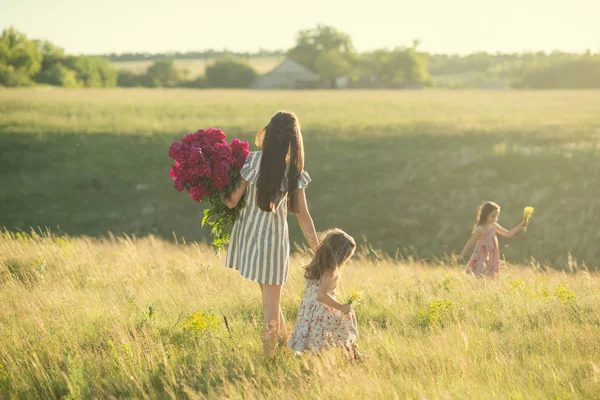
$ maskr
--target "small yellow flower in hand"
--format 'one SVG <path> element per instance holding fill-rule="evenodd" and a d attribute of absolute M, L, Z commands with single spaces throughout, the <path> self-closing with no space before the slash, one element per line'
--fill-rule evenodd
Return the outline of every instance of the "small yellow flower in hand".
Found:
<path fill-rule="evenodd" d="M 362 303 L 362 293 L 360 292 L 358 292 L 353 289 L 351 289 L 348 293 L 349 297 L 348 300 L 348 304 L 360 304 L 361 301 Z"/>
<path fill-rule="evenodd" d="M 534 207 L 528 206 L 524 208 L 524 221 L 528 222 L 532 215 L 534 211 Z M 527 230 L 527 226 L 526 226 L 522 229 L 525 231 Z"/>

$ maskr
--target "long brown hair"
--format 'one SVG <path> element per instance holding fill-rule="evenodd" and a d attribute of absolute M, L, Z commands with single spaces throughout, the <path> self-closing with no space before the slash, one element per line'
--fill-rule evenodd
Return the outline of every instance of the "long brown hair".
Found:
<path fill-rule="evenodd" d="M 500 207 L 496 202 L 488 201 L 479 207 L 477 215 L 477 223 L 474 227 L 474 231 L 478 226 L 485 224 L 490 214 L 495 211 L 500 211 Z"/>
<path fill-rule="evenodd" d="M 335 270 L 340 267 L 354 254 L 356 247 L 355 241 L 350 235 L 339 229 L 335 228 L 327 231 L 325 237 L 319 246 L 311 262 L 305 268 L 305 279 L 318 280 L 328 271 Z"/>
<path fill-rule="evenodd" d="M 295 212 L 297 208 L 296 192 L 298 188 L 298 182 L 301 173 L 304 168 L 304 153 L 303 142 L 300 125 L 298 119 L 294 113 L 287 111 L 279 111 L 271 119 L 268 125 L 257 134 L 255 142 L 258 148 L 262 150 L 262 156 L 257 184 L 257 205 L 261 210 L 275 212 L 277 206 L 286 193 L 280 190 L 287 170 L 287 185 L 288 207 L 290 211 Z"/>

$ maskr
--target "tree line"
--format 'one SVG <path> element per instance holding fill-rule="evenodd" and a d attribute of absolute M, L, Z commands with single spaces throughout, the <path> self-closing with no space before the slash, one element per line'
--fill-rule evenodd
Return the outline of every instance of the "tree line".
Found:
<path fill-rule="evenodd" d="M 286 56 L 318 74 L 323 80 L 323 85 L 335 88 L 338 77 L 346 77 L 350 87 L 378 88 L 398 88 L 415 86 L 452 87 L 476 87 L 486 81 L 501 81 L 514 88 L 537 89 L 600 88 L 600 54 L 594 54 L 589 51 L 583 54 L 559 52 L 516 53 L 512 54 L 501 53 L 493 54 L 482 52 L 465 55 L 431 54 L 420 51 L 417 39 L 411 45 L 359 53 L 354 47 L 350 36 L 329 26 L 319 24 L 316 28 L 299 31 L 295 46 L 287 51 L 272 51 L 262 50 L 257 54 L 214 51 L 160 54 L 128 53 L 120 55 L 78 56 L 68 54 L 61 48 L 47 41 L 30 39 L 12 27 L 4 30 L 0 38 L 0 85 L 10 87 L 45 84 L 72 88 L 83 87 L 178 87 L 199 88 L 220 87 L 243 88 L 250 87 L 257 74 L 247 60 L 257 56 Z M 188 72 L 176 67 L 173 59 L 213 59 L 202 76 L 190 77 Z M 154 61 L 143 74 L 116 69 L 110 61 L 134 61 L 149 60 Z"/>
<path fill-rule="evenodd" d="M 157 53 L 138 52 L 134 53 L 123 53 L 119 54 L 115 53 L 97 55 L 97 57 L 107 58 L 112 62 L 152 61 L 169 59 L 188 60 L 203 59 L 208 60 L 226 57 L 230 57 L 243 59 L 247 59 L 253 57 L 276 57 L 285 56 L 286 51 L 282 50 L 270 50 L 262 49 L 255 53 L 249 52 L 235 52 L 224 50 L 218 50 L 211 49 L 201 52 L 197 51 L 181 52 Z"/>
<path fill-rule="evenodd" d="M 0 37 L 0 84 L 7 87 L 28 86 L 39 84 L 46 84 L 71 88 L 78 87 L 116 87 L 118 73 L 110 64 L 108 60 L 103 58 L 69 55 L 61 48 L 47 41 L 39 40 L 30 40 L 22 33 L 13 28 L 5 29 Z"/>

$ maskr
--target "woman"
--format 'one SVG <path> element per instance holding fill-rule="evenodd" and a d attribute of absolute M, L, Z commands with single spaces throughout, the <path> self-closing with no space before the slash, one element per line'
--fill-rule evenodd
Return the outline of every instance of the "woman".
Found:
<path fill-rule="evenodd" d="M 304 190 L 311 180 L 309 175 L 304 170 L 304 156 L 303 141 L 299 121 L 295 114 L 285 111 L 280 111 L 272 117 L 268 125 L 257 134 L 256 145 L 261 151 L 250 153 L 241 171 L 242 181 L 226 201 L 227 207 L 234 208 L 245 195 L 246 204 L 232 230 L 226 263 L 228 267 L 236 269 L 246 278 L 259 283 L 261 288 L 264 312 L 263 335 L 263 348 L 266 356 L 271 356 L 274 352 L 278 337 L 287 340 L 287 334 L 284 319 L 280 305 L 282 287 L 288 277 L 289 255 L 289 236 L 287 222 L 288 211 L 296 214 L 301 228 L 312 250 L 316 252 L 318 241 L 313 221 L 308 209 Z"/>

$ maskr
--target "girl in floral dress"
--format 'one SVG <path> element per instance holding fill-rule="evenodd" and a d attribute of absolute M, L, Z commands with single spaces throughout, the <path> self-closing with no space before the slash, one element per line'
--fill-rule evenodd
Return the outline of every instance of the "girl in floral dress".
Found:
<path fill-rule="evenodd" d="M 328 232 L 316 252 L 311 262 L 305 269 L 306 284 L 302 301 L 294 330 L 288 342 L 288 347 L 296 351 L 318 353 L 331 347 L 342 347 L 351 359 L 366 357 L 357 351 L 356 342 L 358 335 L 356 316 L 350 304 L 339 303 L 336 299 L 336 289 L 341 277 L 341 271 L 345 263 L 354 253 L 356 246 L 354 239 L 340 229 L 333 229 Z"/>
<path fill-rule="evenodd" d="M 513 236 L 528 225 L 528 220 L 525 220 L 514 228 L 510 230 L 505 229 L 497 223 L 500 211 L 500 206 L 493 202 L 485 202 L 479 209 L 477 218 L 478 222 L 474 229 L 472 238 L 468 241 L 460 255 L 457 258 L 459 262 L 464 260 L 465 253 L 475 244 L 475 249 L 466 266 L 466 272 L 479 277 L 494 278 L 498 277 L 500 264 L 497 234 L 507 237 Z"/>

